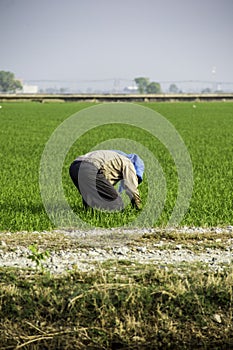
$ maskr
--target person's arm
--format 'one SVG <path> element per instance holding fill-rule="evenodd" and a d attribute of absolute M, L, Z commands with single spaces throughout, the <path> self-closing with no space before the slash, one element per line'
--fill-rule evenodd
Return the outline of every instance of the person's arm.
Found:
<path fill-rule="evenodd" d="M 138 189 L 138 180 L 135 169 L 130 160 L 129 162 L 128 162 L 124 164 L 123 173 L 124 185 L 126 192 L 129 197 L 131 201 L 132 206 L 138 209 L 141 209 L 141 202 L 140 195 Z"/>

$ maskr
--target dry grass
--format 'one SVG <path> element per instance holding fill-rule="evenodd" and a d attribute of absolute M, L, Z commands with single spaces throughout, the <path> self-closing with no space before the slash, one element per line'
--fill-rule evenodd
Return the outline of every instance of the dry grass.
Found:
<path fill-rule="evenodd" d="M 47 272 L 42 272 L 19 269 L 0 268 L 0 346 L 1 350 L 12 349 L 49 350 L 65 349 L 173 349 L 230 349 L 233 345 L 233 268 L 229 267 L 217 272 L 210 271 L 202 264 L 189 264 L 181 263 L 175 267 L 171 265 L 164 266 L 145 265 L 125 260 L 110 260 L 96 266 L 95 272 L 82 272 L 77 270 L 61 275 L 51 275 Z M 107 247 L 121 243 L 132 248 L 141 245 L 148 247 L 156 245 L 157 249 L 175 248 L 178 244 L 195 251 L 210 248 L 226 249 L 227 245 L 232 247 L 233 235 L 229 233 L 218 233 L 212 232 L 201 234 L 197 233 L 189 234 L 173 232 L 162 231 L 153 233 L 129 236 L 114 233 L 96 238 L 86 237 L 77 240 L 60 233 L 0 233 L 1 251 L 11 251 L 20 246 L 26 247 L 35 243 L 41 250 L 81 249 L 85 247 Z"/>
<path fill-rule="evenodd" d="M 99 267 L 97 272 L 84 273 L 79 271 L 74 271 L 61 276 L 52 276 L 46 273 L 40 274 L 35 272 L 4 269 L 0 269 L 0 317 L 1 321 L 0 338 L 1 349 L 87 349 L 208 349 L 229 349 L 233 344 L 232 300 L 233 272 L 232 268 L 221 273 L 205 272 L 202 265 L 184 266 L 180 267 L 179 272 L 171 266 L 167 269 L 152 266 L 132 265 L 125 261 L 118 262 L 114 261 Z"/>
<path fill-rule="evenodd" d="M 4 251 L 14 251 L 18 246 L 27 247 L 30 245 L 38 245 L 42 249 L 48 249 L 46 248 L 57 250 L 71 248 L 74 244 L 71 239 L 63 234 L 54 232 L 50 233 L 51 232 L 44 232 L 46 233 L 40 232 L 27 232 L 9 233 L 5 233 L 0 233 L 0 249 Z M 4 244 L 2 245 L 2 241 Z"/>

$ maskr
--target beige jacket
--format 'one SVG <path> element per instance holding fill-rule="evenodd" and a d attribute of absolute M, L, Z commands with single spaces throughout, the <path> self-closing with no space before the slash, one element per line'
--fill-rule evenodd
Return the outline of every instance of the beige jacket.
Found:
<path fill-rule="evenodd" d="M 83 161 L 87 161 L 93 164 L 102 172 L 105 177 L 113 186 L 121 180 L 124 180 L 124 186 L 127 194 L 131 199 L 133 198 L 137 207 L 140 208 L 141 206 L 141 202 L 140 195 L 138 189 L 138 181 L 135 170 L 134 166 L 130 160 L 126 157 L 113 151 L 107 150 L 98 150 L 86 154 L 79 157 L 75 160 Z"/>

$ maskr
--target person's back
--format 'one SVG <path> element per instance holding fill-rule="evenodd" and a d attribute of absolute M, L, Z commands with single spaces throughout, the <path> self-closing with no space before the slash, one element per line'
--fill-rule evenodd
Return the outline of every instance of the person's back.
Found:
<path fill-rule="evenodd" d="M 84 199 L 84 204 L 87 200 L 91 203 L 86 203 L 90 206 L 101 207 L 100 203 L 99 196 L 108 201 L 107 206 L 109 206 L 109 202 L 114 201 L 114 209 L 115 211 L 115 203 L 122 210 L 123 203 L 119 195 L 113 187 L 116 183 L 122 180 L 124 181 L 124 187 L 132 203 L 138 208 L 140 208 L 140 196 L 137 188 L 138 186 L 138 179 L 134 165 L 130 159 L 121 152 L 109 150 L 97 150 L 78 157 L 73 163 L 73 167 L 77 164 L 77 171 L 76 173 L 70 169 L 70 174 L 73 181 Z M 104 209 L 106 206 L 102 202 Z M 115 202 L 117 198 L 118 204 Z"/>

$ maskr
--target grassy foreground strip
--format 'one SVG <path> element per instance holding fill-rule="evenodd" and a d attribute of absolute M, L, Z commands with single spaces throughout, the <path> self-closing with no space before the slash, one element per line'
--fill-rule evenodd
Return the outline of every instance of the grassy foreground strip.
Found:
<path fill-rule="evenodd" d="M 13 349 L 120 349 L 230 349 L 233 345 L 233 324 L 232 320 L 233 284 L 233 269 L 219 273 L 205 271 L 203 265 L 186 265 L 180 266 L 179 271 L 172 266 L 166 269 L 149 265 L 132 264 L 126 261 L 115 261 L 100 265 L 98 271 L 85 273 L 77 271 L 55 276 L 45 273 L 0 268 L 0 319 L 1 323 L 0 332 L 1 350 Z"/>

